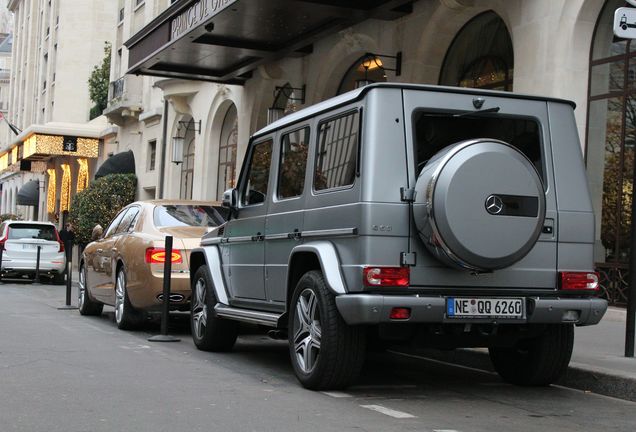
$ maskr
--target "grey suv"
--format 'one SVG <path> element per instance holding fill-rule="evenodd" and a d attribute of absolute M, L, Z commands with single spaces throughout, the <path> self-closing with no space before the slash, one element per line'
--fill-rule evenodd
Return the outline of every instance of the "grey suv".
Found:
<path fill-rule="evenodd" d="M 223 203 L 231 209 L 231 220 L 203 237 L 200 248 L 193 250 L 190 262 L 192 290 L 192 334 L 197 348 L 213 351 L 229 350 L 236 341 L 239 321 L 270 327 L 272 337 L 288 338 L 293 368 L 301 384 L 310 389 L 339 389 L 355 381 L 364 360 L 367 342 L 385 341 L 446 349 L 461 347 L 487 347 L 495 368 L 505 381 L 523 385 L 546 385 L 557 380 L 568 366 L 572 350 L 574 326 L 597 324 L 606 311 L 607 303 L 595 297 L 599 277 L 593 270 L 594 220 L 571 102 L 492 91 L 403 84 L 376 84 L 353 91 L 290 115 L 253 135 L 236 188 L 227 192 Z"/>

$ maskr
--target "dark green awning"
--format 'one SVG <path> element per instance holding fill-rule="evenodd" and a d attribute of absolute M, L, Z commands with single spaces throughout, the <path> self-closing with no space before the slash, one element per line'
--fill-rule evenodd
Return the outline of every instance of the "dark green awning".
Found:
<path fill-rule="evenodd" d="M 38 206 L 39 202 L 39 181 L 35 180 L 31 180 L 22 186 L 19 190 L 17 194 L 17 205 L 32 206 Z"/>
<path fill-rule="evenodd" d="M 129 151 L 118 153 L 106 159 L 97 171 L 95 175 L 95 179 L 111 174 L 135 174 L 135 162 L 133 153 L 130 149 Z"/>

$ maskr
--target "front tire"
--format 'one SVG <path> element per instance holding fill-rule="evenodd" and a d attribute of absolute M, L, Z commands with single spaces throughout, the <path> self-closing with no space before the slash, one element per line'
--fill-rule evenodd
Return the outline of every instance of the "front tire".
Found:
<path fill-rule="evenodd" d="M 78 307 L 80 314 L 85 316 L 96 315 L 101 315 L 103 308 L 103 304 L 99 302 L 92 300 L 87 286 L 86 271 L 84 264 L 82 264 L 79 271 L 78 292 Z"/>
<path fill-rule="evenodd" d="M 290 306 L 289 350 L 294 371 L 301 384 L 308 389 L 316 390 L 339 389 L 346 387 L 356 380 L 363 365 L 366 348 L 366 332 L 364 327 L 347 325 L 338 312 L 333 294 L 329 290 L 321 272 L 315 270 L 305 273 L 297 284 Z"/>
<path fill-rule="evenodd" d="M 131 330 L 140 326 L 143 320 L 143 313 L 134 309 L 131 303 L 127 292 L 126 279 L 126 275 L 123 268 L 117 272 L 115 291 L 115 322 L 118 328 L 122 330 Z"/>
<path fill-rule="evenodd" d="M 207 266 L 202 266 L 196 270 L 192 283 L 191 316 L 190 314 L 191 331 L 194 343 L 199 350 L 219 352 L 228 351 L 232 349 L 236 341 L 238 334 L 238 322 L 220 318 L 215 316 L 214 309 L 217 302 L 214 292 L 213 284 L 211 280 Z"/>
<path fill-rule="evenodd" d="M 490 357 L 494 367 L 503 380 L 513 384 L 524 386 L 546 386 L 558 380 L 566 371 L 572 354 L 574 335 L 574 326 L 570 324 L 554 324 L 546 326 L 544 333 L 533 339 L 520 340 L 513 348 L 489 348 Z"/>

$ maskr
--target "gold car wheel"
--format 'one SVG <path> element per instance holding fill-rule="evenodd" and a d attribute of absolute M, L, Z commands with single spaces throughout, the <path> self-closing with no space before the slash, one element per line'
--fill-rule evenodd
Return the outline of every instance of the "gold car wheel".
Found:
<path fill-rule="evenodd" d="M 207 315 L 206 292 L 206 287 L 204 279 L 199 279 L 196 283 L 195 288 L 194 303 L 192 307 L 192 317 L 193 325 L 196 337 L 200 340 L 205 336 L 205 331 L 207 324 Z"/>
<path fill-rule="evenodd" d="M 86 298 L 86 287 L 85 283 L 86 281 L 85 268 L 82 266 L 79 273 L 78 288 L 78 309 L 82 309 L 84 306 Z"/>

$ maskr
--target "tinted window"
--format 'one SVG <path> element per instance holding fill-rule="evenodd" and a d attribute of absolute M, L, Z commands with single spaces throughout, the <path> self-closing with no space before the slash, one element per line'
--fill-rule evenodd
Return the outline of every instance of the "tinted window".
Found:
<path fill-rule="evenodd" d="M 125 214 L 118 226 L 114 234 L 124 233 L 122 232 L 132 231 L 132 229 L 139 213 L 140 209 L 137 207 L 131 207 Z"/>
<path fill-rule="evenodd" d="M 303 193 L 304 186 L 309 139 L 309 127 L 283 135 L 281 143 L 281 150 L 278 179 L 279 177 L 277 194 L 279 198 L 289 198 L 299 196 Z"/>
<path fill-rule="evenodd" d="M 54 227 L 49 225 L 27 224 L 16 224 L 12 225 L 9 225 L 8 239 L 12 240 L 27 239 L 36 239 L 53 241 L 57 241 L 57 236 Z"/>
<path fill-rule="evenodd" d="M 225 222 L 227 215 L 226 209 L 220 207 L 216 208 L 212 206 L 184 205 L 163 205 L 155 207 L 153 218 L 155 226 L 197 226 L 214 227 L 220 225 Z"/>
<path fill-rule="evenodd" d="M 539 124 L 533 119 L 483 115 L 476 117 L 465 116 L 455 117 L 448 113 L 429 113 L 421 111 L 414 113 L 413 123 L 415 130 L 417 166 L 417 176 L 428 160 L 445 147 L 468 139 L 487 138 L 500 140 L 510 144 L 522 152 L 535 166 L 542 179 L 542 156 Z"/>
<path fill-rule="evenodd" d="M 241 195 L 241 203 L 244 205 L 250 205 L 262 203 L 265 201 L 267 195 L 269 175 L 271 163 L 272 147 L 272 140 L 268 140 L 255 145 L 251 154 L 251 159 L 248 168 L 248 177 Z"/>
<path fill-rule="evenodd" d="M 314 177 L 314 190 L 322 190 L 336 188 L 352 185 L 355 177 L 359 127 L 359 113 L 355 111 L 343 116 L 320 124 L 318 142 L 316 166 Z"/>
<path fill-rule="evenodd" d="M 106 233 L 103 237 L 105 238 L 110 236 L 114 234 L 115 233 L 118 226 L 126 211 L 127 210 L 124 210 L 119 213 L 113 220 L 109 225 L 106 231 Z"/>

